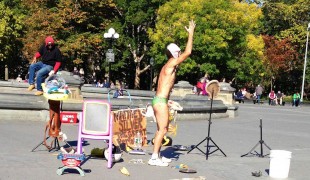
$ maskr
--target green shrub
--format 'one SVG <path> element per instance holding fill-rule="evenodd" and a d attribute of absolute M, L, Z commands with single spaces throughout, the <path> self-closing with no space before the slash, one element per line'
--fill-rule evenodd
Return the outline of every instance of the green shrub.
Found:
<path fill-rule="evenodd" d="M 292 100 L 292 96 L 285 96 L 284 98 L 283 96 L 283 101 L 286 102 L 291 102 Z"/>

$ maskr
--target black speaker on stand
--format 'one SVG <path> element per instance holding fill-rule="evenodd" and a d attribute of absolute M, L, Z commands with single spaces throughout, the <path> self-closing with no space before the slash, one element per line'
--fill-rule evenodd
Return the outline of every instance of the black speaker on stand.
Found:
<path fill-rule="evenodd" d="M 192 150 L 197 149 L 206 155 L 206 160 L 208 160 L 208 156 L 213 153 L 219 150 L 226 158 L 226 155 L 221 149 L 212 139 L 210 135 L 211 125 L 212 123 L 211 118 L 212 120 L 213 104 L 213 100 L 215 96 L 216 98 L 220 90 L 219 83 L 217 80 L 213 80 L 207 83 L 209 84 L 206 85 L 206 89 L 209 95 L 211 95 L 211 103 L 208 124 L 208 135 L 200 142 L 187 152 L 188 153 L 190 153 Z M 204 141 L 208 141 L 207 142 L 206 152 L 205 152 L 199 148 L 199 144 L 200 146 Z M 211 147 L 216 147 L 216 149 L 212 151 L 210 151 L 211 149 Z M 212 144 L 213 142 L 213 145 L 210 144 L 210 140 Z"/>

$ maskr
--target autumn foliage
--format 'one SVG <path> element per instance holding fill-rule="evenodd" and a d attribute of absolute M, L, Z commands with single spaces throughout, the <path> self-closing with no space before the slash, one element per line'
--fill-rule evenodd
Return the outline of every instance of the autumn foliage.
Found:
<path fill-rule="evenodd" d="M 288 72 L 292 70 L 295 66 L 297 62 L 298 58 L 298 54 L 294 45 L 292 45 L 292 44 L 288 38 L 279 40 L 277 39 L 273 36 L 264 35 L 263 38 L 265 45 L 265 56 L 266 58 L 264 63 L 275 77 L 277 75 L 279 71 L 286 72 Z"/>

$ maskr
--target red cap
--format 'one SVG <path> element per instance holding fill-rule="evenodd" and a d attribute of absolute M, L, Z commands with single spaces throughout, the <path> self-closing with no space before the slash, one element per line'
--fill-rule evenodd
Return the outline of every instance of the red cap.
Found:
<path fill-rule="evenodd" d="M 49 45 L 47 44 L 50 43 L 54 44 L 54 38 L 53 40 L 52 36 L 48 36 L 47 38 L 46 36 L 45 42 L 45 46 Z"/>

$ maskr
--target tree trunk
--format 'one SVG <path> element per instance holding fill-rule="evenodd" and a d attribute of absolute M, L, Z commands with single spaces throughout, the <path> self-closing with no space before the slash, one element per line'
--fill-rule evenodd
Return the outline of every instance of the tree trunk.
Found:
<path fill-rule="evenodd" d="M 140 89 L 140 75 L 146 71 L 146 70 L 151 69 L 149 68 L 152 66 L 148 65 L 141 70 L 140 68 L 141 62 L 145 54 L 143 54 L 140 56 L 138 56 L 136 52 L 138 51 L 132 49 L 131 45 L 128 45 L 129 48 L 133 56 L 136 68 L 135 69 L 135 76 L 134 89 Z"/>
<path fill-rule="evenodd" d="M 134 89 L 140 89 L 140 62 L 138 63 L 136 63 L 136 67 L 135 70 L 136 70 L 135 74 L 135 78 Z"/>

